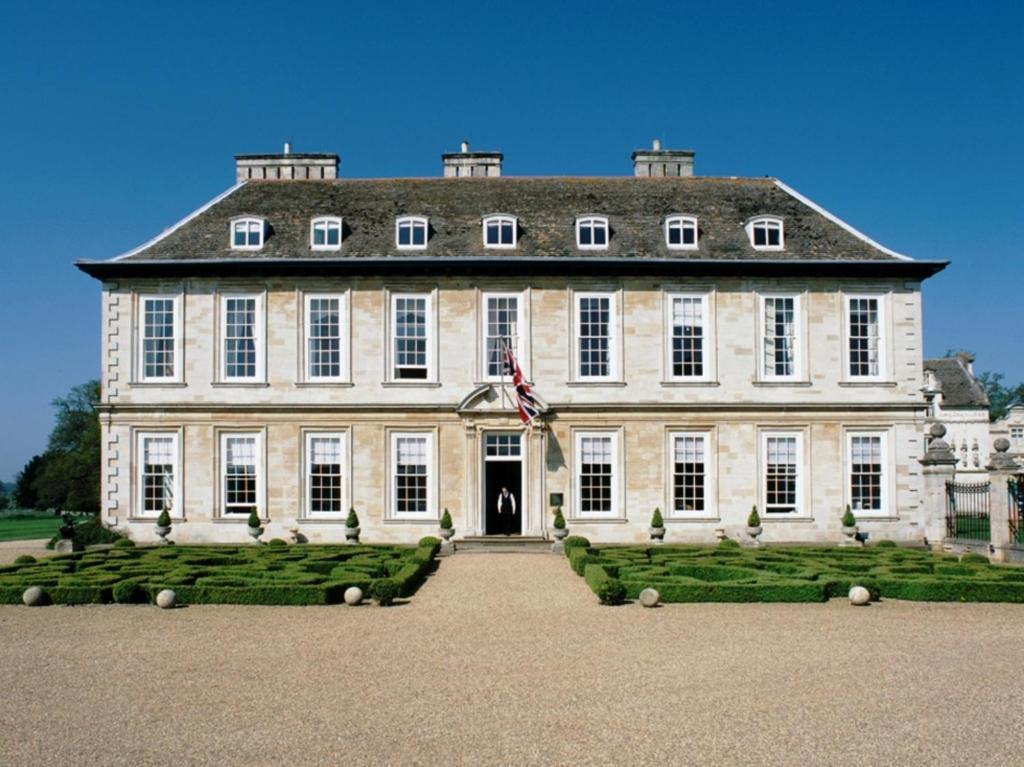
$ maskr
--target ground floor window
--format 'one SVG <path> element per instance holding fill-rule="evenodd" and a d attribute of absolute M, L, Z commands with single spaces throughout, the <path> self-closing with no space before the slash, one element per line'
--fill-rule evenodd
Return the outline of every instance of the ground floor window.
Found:
<path fill-rule="evenodd" d="M 434 433 L 393 433 L 391 439 L 391 461 L 392 513 L 395 518 L 416 519 L 430 519 L 437 516 L 434 506 L 433 495 Z"/>
<path fill-rule="evenodd" d="M 703 433 L 693 433 L 675 432 L 670 434 L 670 465 L 672 502 L 671 507 L 672 514 L 680 516 L 693 515 L 701 516 L 706 515 L 708 508 L 709 477 L 708 436 Z"/>
<path fill-rule="evenodd" d="M 850 433 L 848 437 L 848 470 L 851 508 L 855 514 L 877 514 L 885 511 L 886 472 L 885 441 L 883 434 Z"/>
<path fill-rule="evenodd" d="M 221 461 L 222 507 L 224 516 L 248 515 L 254 511 L 260 512 L 259 505 L 260 483 L 260 434 L 223 434 L 221 438 Z"/>
<path fill-rule="evenodd" d="M 802 434 L 769 434 L 763 435 L 764 511 L 767 515 L 798 514 L 802 511 L 801 473 L 802 469 Z"/>
<path fill-rule="evenodd" d="M 311 433 L 306 435 L 306 480 L 307 514 L 312 517 L 328 517 L 339 516 L 347 512 L 344 483 L 346 470 L 347 436 L 343 433 Z"/>
<path fill-rule="evenodd" d="M 181 516 L 178 500 L 177 484 L 179 475 L 179 450 L 177 433 L 143 433 L 138 435 L 137 459 L 138 475 L 138 516 L 149 517 L 158 517 L 162 511 L 166 510 L 174 516 Z"/>
<path fill-rule="evenodd" d="M 576 480 L 577 514 L 581 517 L 594 516 L 592 517 L 613 516 L 617 510 L 617 499 L 618 479 L 616 470 L 618 446 L 617 433 L 577 433 L 576 438 Z"/>

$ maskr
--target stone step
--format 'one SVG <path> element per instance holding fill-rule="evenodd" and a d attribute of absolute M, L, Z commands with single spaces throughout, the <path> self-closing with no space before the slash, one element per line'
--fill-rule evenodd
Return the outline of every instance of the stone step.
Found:
<path fill-rule="evenodd" d="M 550 552 L 552 541 L 536 536 L 523 536 L 512 535 L 508 536 L 468 536 L 455 540 L 456 553 L 469 552 L 486 552 L 490 553 L 511 552 L 534 552 L 541 553 Z"/>

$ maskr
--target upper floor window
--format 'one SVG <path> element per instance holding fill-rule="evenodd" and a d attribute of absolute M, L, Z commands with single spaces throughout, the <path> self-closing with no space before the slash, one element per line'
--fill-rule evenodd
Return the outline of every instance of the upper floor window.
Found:
<path fill-rule="evenodd" d="M 800 322 L 799 301 L 797 296 L 761 296 L 763 324 L 762 345 L 762 376 L 767 379 L 793 379 L 798 377 L 800 372 L 798 351 L 800 334 Z"/>
<path fill-rule="evenodd" d="M 772 217 L 762 217 L 749 221 L 746 226 L 749 239 L 755 249 L 764 250 L 781 250 L 784 246 L 784 234 L 783 223 L 781 219 Z"/>
<path fill-rule="evenodd" d="M 483 225 L 484 246 L 491 248 L 514 248 L 517 243 L 517 221 L 514 217 L 505 215 L 495 215 L 484 218 Z"/>
<path fill-rule="evenodd" d="M 666 243 L 669 248 L 681 250 L 697 248 L 697 221 L 695 217 L 681 216 L 673 216 L 666 219 L 665 224 L 665 231 Z"/>
<path fill-rule="evenodd" d="M 259 218 L 248 217 L 231 221 L 232 249 L 251 250 L 262 248 L 264 243 L 265 221 Z"/>
<path fill-rule="evenodd" d="M 848 370 L 850 378 L 880 378 L 884 375 L 883 357 L 882 308 L 880 298 L 873 296 L 849 296 L 847 300 L 848 344 Z"/>
<path fill-rule="evenodd" d="M 606 249 L 609 241 L 609 227 L 607 218 L 596 216 L 578 217 L 576 224 L 577 246 L 582 249 Z"/>
<path fill-rule="evenodd" d="M 428 294 L 392 294 L 391 299 L 391 378 L 396 381 L 427 381 L 432 379 L 433 338 L 432 325 L 432 297 Z"/>
<path fill-rule="evenodd" d="M 427 247 L 428 231 L 428 220 L 424 217 L 407 216 L 399 218 L 396 222 L 396 244 L 399 249 L 423 249 Z"/>
<path fill-rule="evenodd" d="M 485 369 L 485 378 L 494 379 L 512 375 L 506 370 L 505 357 L 505 347 L 510 348 L 521 366 L 523 362 L 523 341 L 521 329 L 522 319 L 522 308 L 521 293 L 488 293 L 483 296 L 484 309 Z"/>
<path fill-rule="evenodd" d="M 140 323 L 139 340 L 140 344 L 139 371 L 141 380 L 145 382 L 172 381 L 177 380 L 179 367 L 178 359 L 181 342 L 177 308 L 177 299 L 172 296 L 142 296 L 139 305 Z"/>
<path fill-rule="evenodd" d="M 618 354 L 617 343 L 617 320 L 614 314 L 614 293 L 577 293 L 576 298 L 577 375 L 580 380 L 603 380 L 614 379 L 617 374 L 616 363 Z"/>
<path fill-rule="evenodd" d="M 255 295 L 231 295 L 221 297 L 221 320 L 223 381 L 257 381 L 263 377 L 262 320 L 262 297 Z"/>
<path fill-rule="evenodd" d="M 307 381 L 342 381 L 347 375 L 347 364 L 345 322 L 345 295 L 307 295 L 305 300 L 306 370 Z"/>
<path fill-rule="evenodd" d="M 707 377 L 707 360 L 706 337 L 708 324 L 708 300 L 706 295 L 671 295 L 669 308 L 671 328 L 670 341 L 670 377 L 674 379 L 703 379 Z"/>
<path fill-rule="evenodd" d="M 311 239 L 310 243 L 313 250 L 337 250 L 341 248 L 342 230 L 342 219 L 338 217 L 322 217 L 314 219 L 311 223 Z"/>

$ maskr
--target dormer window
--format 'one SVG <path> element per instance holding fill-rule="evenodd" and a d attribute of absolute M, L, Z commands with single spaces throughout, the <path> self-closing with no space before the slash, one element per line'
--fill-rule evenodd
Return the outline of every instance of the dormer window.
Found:
<path fill-rule="evenodd" d="M 669 249 L 678 250 L 697 249 L 697 219 L 689 216 L 671 216 L 665 220 L 665 231 L 666 243 Z"/>
<path fill-rule="evenodd" d="M 341 248 L 342 230 L 342 219 L 338 217 L 318 217 L 311 222 L 311 238 L 310 242 L 312 250 L 337 250 Z"/>
<path fill-rule="evenodd" d="M 784 236 L 783 223 L 781 219 L 772 217 L 760 217 L 747 222 L 746 229 L 752 246 L 759 250 L 781 250 L 784 246 Z"/>
<path fill-rule="evenodd" d="M 577 246 L 581 249 L 607 249 L 609 238 L 609 232 L 608 219 L 604 217 L 592 216 L 577 218 L 576 226 Z"/>
<path fill-rule="evenodd" d="M 483 236 L 485 246 L 489 248 L 515 248 L 517 243 L 517 221 L 515 217 L 504 215 L 492 215 L 483 220 Z"/>
<path fill-rule="evenodd" d="M 231 244 L 232 249 L 249 250 L 261 249 L 264 243 L 265 221 L 259 218 L 248 217 L 234 220 L 231 225 Z"/>
<path fill-rule="evenodd" d="M 427 244 L 427 231 L 428 223 L 426 217 L 418 217 L 409 216 L 396 219 L 396 246 L 401 249 L 425 249 Z"/>

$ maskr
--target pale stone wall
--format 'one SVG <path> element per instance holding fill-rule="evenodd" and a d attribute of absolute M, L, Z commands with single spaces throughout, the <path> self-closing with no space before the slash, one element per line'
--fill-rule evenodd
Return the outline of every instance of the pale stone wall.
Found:
<path fill-rule="evenodd" d="M 360 514 L 366 540 L 409 541 L 434 531 L 437 519 L 422 524 L 385 520 L 388 480 L 387 429 L 418 427 L 437 429 L 437 509 L 449 508 L 461 535 L 481 532 L 481 430 L 519 425 L 510 412 L 482 394 L 456 413 L 456 406 L 480 386 L 482 369 L 481 292 L 524 290 L 526 342 L 522 365 L 553 412 L 551 433 L 524 439 L 528 533 L 544 534 L 549 521 L 547 493 L 563 492 L 572 517 L 572 428 L 620 429 L 625 521 L 599 523 L 570 520 L 572 531 L 609 542 L 644 540 L 653 508 L 667 509 L 667 429 L 697 427 L 711 431 L 718 512 L 701 521 L 669 521 L 669 540 L 713 540 L 715 528 L 739 529 L 762 493 L 758 449 L 760 429 L 790 427 L 805 431 L 806 519 L 766 521 L 764 540 L 831 540 L 838 537 L 839 517 L 846 501 L 845 430 L 856 426 L 887 431 L 891 455 L 891 518 L 861 523 L 873 536 L 917 541 L 924 535 L 919 467 L 925 406 L 922 394 L 920 292 L 917 282 L 725 279 L 680 285 L 647 278 L 594 282 L 583 279 L 504 280 L 440 278 L 432 280 L 322 279 L 109 283 L 104 289 L 104 450 L 106 517 L 141 538 L 151 537 L 152 522 L 131 522 L 134 512 L 133 428 L 181 428 L 185 524 L 175 525 L 176 540 L 245 540 L 244 523 L 217 519 L 217 433 L 233 428 L 263 430 L 269 537 L 284 537 L 296 525 L 309 540 L 342 540 L 341 523 L 300 521 L 302 429 L 348 430 L 351 449 L 351 501 Z M 433 290 L 437 328 L 436 385 L 385 383 L 388 290 Z M 572 382 L 572 291 L 615 289 L 620 310 L 622 380 L 609 384 Z M 218 292 L 262 291 L 266 313 L 266 381 L 256 386 L 217 383 Z M 346 385 L 303 384 L 301 360 L 303 293 L 347 292 L 349 300 L 351 381 Z M 184 318 L 183 381 L 171 386 L 137 382 L 137 296 L 140 291 L 181 294 Z M 712 380 L 696 384 L 667 383 L 666 290 L 711 291 Z M 760 382 L 758 372 L 758 291 L 801 293 L 803 326 L 801 381 L 783 384 Z M 845 380 L 843 291 L 885 293 L 887 378 L 870 386 Z"/>

